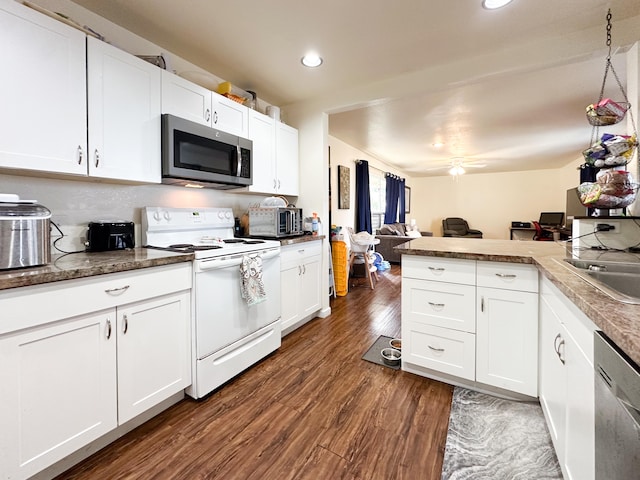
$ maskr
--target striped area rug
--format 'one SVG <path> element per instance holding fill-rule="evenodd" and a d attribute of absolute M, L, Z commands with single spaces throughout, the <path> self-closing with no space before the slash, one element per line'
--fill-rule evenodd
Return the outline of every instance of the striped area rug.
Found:
<path fill-rule="evenodd" d="M 540 405 L 535 402 L 517 402 L 498 398 L 455 386 L 453 397 L 441 480 L 562 480 L 562 475 Z"/>

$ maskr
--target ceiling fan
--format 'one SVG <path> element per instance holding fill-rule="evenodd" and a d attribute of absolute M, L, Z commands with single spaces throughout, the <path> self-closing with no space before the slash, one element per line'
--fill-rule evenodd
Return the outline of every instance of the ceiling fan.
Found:
<path fill-rule="evenodd" d="M 467 168 L 483 168 L 487 166 L 486 164 L 482 163 L 476 163 L 467 160 L 463 157 L 454 157 L 450 159 L 450 160 L 448 165 L 444 165 L 440 167 L 436 167 L 428 170 L 435 170 L 448 169 L 448 173 L 453 176 L 457 176 L 461 175 L 465 173 Z"/>

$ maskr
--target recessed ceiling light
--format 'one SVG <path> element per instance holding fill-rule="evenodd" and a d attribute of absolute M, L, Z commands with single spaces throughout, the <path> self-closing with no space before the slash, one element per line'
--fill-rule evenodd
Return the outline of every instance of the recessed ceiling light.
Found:
<path fill-rule="evenodd" d="M 440 142 L 435 142 L 431 145 L 436 148 L 440 148 L 444 146 L 444 143 Z"/>
<path fill-rule="evenodd" d="M 303 65 L 307 67 L 314 68 L 319 66 L 323 63 L 323 59 L 317 54 L 315 53 L 309 53 L 302 57 L 301 61 Z"/>
<path fill-rule="evenodd" d="M 483 0 L 482 5 L 485 9 L 491 9 L 489 10 L 501 8 L 506 5 L 512 1 L 513 0 Z"/>

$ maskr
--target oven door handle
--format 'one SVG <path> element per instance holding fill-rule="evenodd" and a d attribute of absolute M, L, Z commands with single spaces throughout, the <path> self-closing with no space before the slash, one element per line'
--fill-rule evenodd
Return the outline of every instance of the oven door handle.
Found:
<path fill-rule="evenodd" d="M 274 258 L 280 255 L 280 249 L 273 250 L 254 252 L 250 252 L 243 254 L 238 254 L 222 258 L 197 261 L 198 271 L 202 271 L 226 268 L 234 266 L 239 266 L 242 262 L 243 257 L 248 256 L 250 257 L 261 256 L 263 260 Z"/>

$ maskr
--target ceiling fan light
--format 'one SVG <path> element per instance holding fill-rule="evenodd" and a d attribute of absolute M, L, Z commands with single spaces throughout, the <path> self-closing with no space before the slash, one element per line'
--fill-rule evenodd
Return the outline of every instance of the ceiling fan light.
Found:
<path fill-rule="evenodd" d="M 453 165 L 455 166 L 452 166 L 448 173 L 453 176 L 456 176 L 461 175 L 465 173 L 465 171 L 462 167 L 458 165 Z"/>
<path fill-rule="evenodd" d="M 491 10 L 500 8 L 506 5 L 512 1 L 513 0 L 483 0 L 482 5 L 485 9 L 487 9 Z"/>

